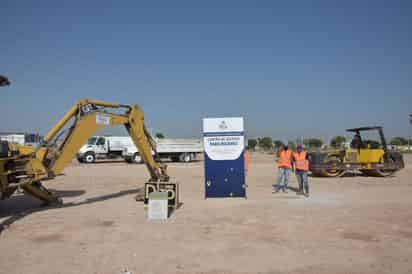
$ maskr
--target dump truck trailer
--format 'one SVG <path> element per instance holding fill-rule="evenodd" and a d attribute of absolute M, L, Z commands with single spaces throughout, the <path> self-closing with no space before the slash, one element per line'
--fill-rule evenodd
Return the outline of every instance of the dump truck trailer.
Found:
<path fill-rule="evenodd" d="M 155 158 L 159 159 L 168 159 L 174 162 L 190 162 L 196 160 L 198 155 L 204 152 L 203 145 L 200 139 L 188 139 L 159 138 L 155 139 L 156 149 L 156 153 Z M 142 159 L 137 148 L 132 144 L 126 147 L 123 151 L 123 156 L 127 162 L 132 163 L 142 163 Z"/>

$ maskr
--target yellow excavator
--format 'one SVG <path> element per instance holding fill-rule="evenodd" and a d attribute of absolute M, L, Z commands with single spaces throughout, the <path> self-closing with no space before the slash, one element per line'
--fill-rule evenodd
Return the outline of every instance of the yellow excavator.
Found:
<path fill-rule="evenodd" d="M 113 125 L 124 125 L 135 144 L 150 174 L 149 182 L 169 182 L 169 177 L 166 171 L 166 166 L 155 161 L 151 151 L 156 151 L 155 143 L 144 125 L 144 115 L 141 109 L 136 105 L 126 105 L 90 99 L 83 99 L 75 103 L 71 108 L 45 136 L 41 144 L 35 147 L 11 144 L 6 141 L 0 141 L 0 199 L 8 198 L 19 188 L 28 194 L 40 199 L 46 203 L 60 203 L 59 197 L 42 185 L 41 181 L 52 179 L 61 173 L 65 167 L 75 156 L 78 151 L 96 131 Z M 64 136 L 61 141 L 60 136 Z"/>

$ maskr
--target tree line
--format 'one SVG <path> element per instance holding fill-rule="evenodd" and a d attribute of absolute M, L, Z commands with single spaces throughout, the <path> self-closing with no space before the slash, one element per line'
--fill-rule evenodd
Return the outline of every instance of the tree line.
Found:
<path fill-rule="evenodd" d="M 395 137 L 391 139 L 390 144 L 396 146 L 403 146 L 412 145 L 412 139 L 408 139 L 403 137 Z"/>
<path fill-rule="evenodd" d="M 252 150 L 255 150 L 258 145 L 261 148 L 266 150 L 273 149 L 278 149 L 282 145 L 282 141 L 275 139 L 265 136 L 267 137 L 263 137 L 255 139 L 248 139 L 247 143 L 247 147 Z M 317 138 L 307 138 L 303 140 L 303 144 L 308 148 L 314 149 L 321 148 L 324 143 L 321 139 Z M 342 147 L 348 141 L 346 137 L 339 135 L 332 138 L 329 144 L 330 147 L 337 148 Z M 408 139 L 401 137 L 395 137 L 390 140 L 389 144 L 396 146 L 403 146 L 412 145 L 412 139 Z M 373 140 L 367 140 L 362 141 L 365 143 L 371 145 L 371 147 L 380 147 L 380 142 Z M 288 145 L 291 149 L 295 149 L 297 144 L 301 141 L 288 140 Z"/>
<path fill-rule="evenodd" d="M 249 149 L 254 150 L 258 146 L 263 149 L 267 150 L 272 149 L 278 149 L 283 143 L 282 141 L 274 139 L 271 138 L 273 137 L 261 137 L 263 138 L 252 139 L 248 139 L 247 145 Z M 303 140 L 303 144 L 307 147 L 312 148 L 318 148 L 322 147 L 323 143 L 324 142 L 320 139 L 316 138 L 308 138 Z M 300 142 L 292 140 L 289 140 L 287 144 L 291 149 L 296 149 L 296 145 Z"/>

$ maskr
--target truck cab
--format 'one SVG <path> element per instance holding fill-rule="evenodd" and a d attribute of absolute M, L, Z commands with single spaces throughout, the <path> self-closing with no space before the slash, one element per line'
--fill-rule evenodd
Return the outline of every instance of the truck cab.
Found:
<path fill-rule="evenodd" d="M 97 157 L 99 157 L 100 159 L 101 154 L 106 154 L 108 151 L 108 144 L 106 138 L 101 136 L 94 136 L 88 140 L 87 144 L 83 145 L 77 154 L 77 158 L 79 162 L 91 163 L 95 162 Z"/>

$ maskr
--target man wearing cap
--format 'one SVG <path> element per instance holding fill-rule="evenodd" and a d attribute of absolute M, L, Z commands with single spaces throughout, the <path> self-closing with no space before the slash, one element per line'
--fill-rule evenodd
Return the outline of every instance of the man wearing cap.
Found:
<path fill-rule="evenodd" d="M 293 155 L 293 163 L 295 170 L 296 177 L 299 184 L 299 188 L 298 192 L 295 193 L 298 195 L 304 195 L 307 197 L 309 196 L 308 175 L 309 165 L 309 161 L 308 154 L 303 148 L 301 144 L 297 144 L 297 150 Z"/>
<path fill-rule="evenodd" d="M 277 193 L 281 188 L 284 193 L 288 192 L 287 191 L 289 176 L 292 168 L 292 151 L 289 149 L 287 144 L 282 144 L 281 148 L 278 154 L 278 160 L 277 162 L 278 166 L 278 170 L 276 182 L 273 186 L 274 190 L 273 189 L 273 193 Z M 283 186 L 282 184 L 283 181 Z"/>

